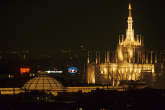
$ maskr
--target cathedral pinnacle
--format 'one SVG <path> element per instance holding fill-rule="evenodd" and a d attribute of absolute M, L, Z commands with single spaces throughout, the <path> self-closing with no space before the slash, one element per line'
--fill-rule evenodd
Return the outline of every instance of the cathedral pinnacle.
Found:
<path fill-rule="evenodd" d="M 134 39 L 134 35 L 133 22 L 131 12 L 132 10 L 131 3 L 129 3 L 129 9 L 128 7 L 129 11 L 128 22 L 128 28 L 126 32 L 126 40 L 130 40 L 133 41 Z"/>
<path fill-rule="evenodd" d="M 129 3 L 129 9 L 128 7 L 129 11 L 129 17 L 131 17 L 131 9 L 132 11 L 131 3 Z"/>

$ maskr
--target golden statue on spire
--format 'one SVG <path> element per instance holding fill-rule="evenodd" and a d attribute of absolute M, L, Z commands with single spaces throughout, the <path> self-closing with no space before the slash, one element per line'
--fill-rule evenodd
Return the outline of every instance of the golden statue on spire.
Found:
<path fill-rule="evenodd" d="M 129 3 L 129 10 L 133 9 L 131 7 L 131 3 Z"/>
<path fill-rule="evenodd" d="M 128 7 L 129 11 L 129 17 L 131 17 L 131 9 L 132 11 L 131 3 L 129 3 L 129 9 Z"/>

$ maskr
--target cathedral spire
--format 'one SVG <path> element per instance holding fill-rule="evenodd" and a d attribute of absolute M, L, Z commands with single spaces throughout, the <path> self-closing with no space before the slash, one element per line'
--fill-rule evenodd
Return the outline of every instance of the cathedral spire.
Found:
<path fill-rule="evenodd" d="M 128 22 L 128 28 L 126 32 L 126 40 L 131 41 L 135 40 L 134 39 L 134 31 L 133 26 L 132 13 L 131 15 L 132 11 L 131 3 L 129 3 L 129 9 L 128 7 L 129 11 Z"/>
<path fill-rule="evenodd" d="M 129 11 L 129 17 L 132 17 L 131 12 L 132 10 L 131 3 L 129 3 L 129 9 L 128 7 Z"/>

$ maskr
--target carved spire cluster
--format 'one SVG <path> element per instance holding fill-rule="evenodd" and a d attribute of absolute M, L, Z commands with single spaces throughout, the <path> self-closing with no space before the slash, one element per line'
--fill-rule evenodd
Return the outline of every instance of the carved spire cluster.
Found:
<path fill-rule="evenodd" d="M 133 41 L 134 41 L 134 33 L 133 24 L 132 13 L 131 15 L 132 11 L 131 13 L 132 9 L 131 4 L 129 4 L 129 11 L 128 24 L 128 28 L 126 32 L 126 40 Z"/>
<path fill-rule="evenodd" d="M 119 45 L 126 46 L 142 46 L 141 38 L 138 38 L 138 36 L 135 40 L 134 31 L 133 24 L 132 11 L 132 7 L 130 2 L 129 4 L 129 8 L 128 6 L 129 12 L 129 14 L 127 22 L 128 24 L 128 28 L 126 30 L 126 36 L 124 40 L 123 38 L 121 42 L 119 38 Z"/>

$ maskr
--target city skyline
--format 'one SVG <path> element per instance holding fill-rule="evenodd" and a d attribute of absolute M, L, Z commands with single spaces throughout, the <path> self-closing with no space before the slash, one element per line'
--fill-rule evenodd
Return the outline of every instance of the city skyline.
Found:
<path fill-rule="evenodd" d="M 136 0 L 10 0 L 0 1 L 0 35 L 1 37 L 0 44 L 0 104 L 2 109 L 13 110 L 29 110 L 36 109 L 47 110 L 51 109 L 62 110 L 114 110 L 118 109 L 123 110 L 135 110 L 148 109 L 152 110 L 164 108 L 165 92 L 165 55 L 164 34 L 165 18 L 164 14 L 165 8 L 162 0 L 152 0 L 148 1 Z"/>

